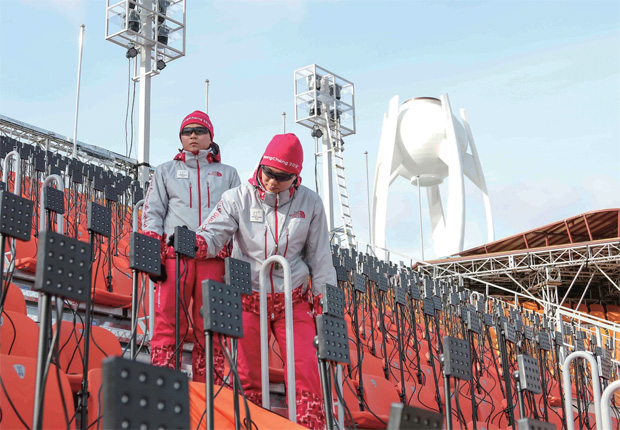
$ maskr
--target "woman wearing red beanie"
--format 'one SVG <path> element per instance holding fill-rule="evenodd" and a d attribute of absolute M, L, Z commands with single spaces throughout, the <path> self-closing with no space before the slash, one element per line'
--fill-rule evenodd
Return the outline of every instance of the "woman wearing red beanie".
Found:
<path fill-rule="evenodd" d="M 197 231 L 199 251 L 202 257 L 213 257 L 230 238 L 234 238 L 233 257 L 251 262 L 253 296 L 243 296 L 243 338 L 239 340 L 238 370 L 246 396 L 257 404 L 261 404 L 259 308 L 259 272 L 264 260 L 273 255 L 281 255 L 287 259 L 291 270 L 295 341 L 295 363 L 297 422 L 309 428 L 324 428 L 325 420 L 316 354 L 313 342 L 316 332 L 309 297 L 318 297 L 324 284 L 336 285 L 336 274 L 332 263 L 326 217 L 322 200 L 316 193 L 301 185 L 301 173 L 303 161 L 303 151 L 299 139 L 293 134 L 275 135 L 268 145 L 253 178 L 247 183 L 225 193 L 216 208 Z M 269 272 L 268 310 L 271 328 L 286 361 L 283 269 L 274 265 Z M 311 278 L 312 292 L 309 288 Z"/>
<path fill-rule="evenodd" d="M 143 210 L 143 233 L 161 240 L 162 258 L 162 278 L 152 280 L 158 283 L 155 298 L 155 322 L 151 344 L 151 363 L 165 367 L 174 367 L 175 335 L 175 305 L 176 283 L 175 277 L 165 275 L 177 273 L 174 249 L 166 243 L 176 226 L 185 226 L 192 230 L 196 230 L 218 202 L 224 192 L 241 184 L 236 168 L 220 163 L 220 151 L 218 145 L 212 141 L 214 135 L 213 126 L 208 115 L 200 111 L 194 111 L 183 119 L 179 133 L 182 149 L 173 159 L 158 166 L 151 180 Z M 202 294 L 201 283 L 203 279 L 223 280 L 225 255 L 219 254 L 207 260 L 183 259 L 180 270 L 181 274 L 182 308 L 179 328 L 182 340 L 186 339 L 188 328 L 189 303 L 193 299 L 192 316 L 194 339 L 192 358 L 193 381 L 205 382 L 205 359 L 203 321 L 200 312 L 202 305 Z M 215 366 L 215 381 L 221 385 L 224 369 L 224 357 L 216 341 Z M 225 243 L 216 254 L 225 248 Z"/>

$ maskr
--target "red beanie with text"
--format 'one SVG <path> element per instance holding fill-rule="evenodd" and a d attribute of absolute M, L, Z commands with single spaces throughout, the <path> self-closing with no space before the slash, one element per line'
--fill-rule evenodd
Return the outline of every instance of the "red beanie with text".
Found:
<path fill-rule="evenodd" d="M 201 111 L 196 110 L 185 117 L 182 123 L 179 131 L 179 135 L 185 126 L 189 124 L 198 124 L 202 125 L 208 129 L 213 140 L 214 136 L 214 131 L 212 123 L 208 115 Z"/>
<path fill-rule="evenodd" d="M 303 159 L 303 150 L 300 142 L 295 134 L 289 133 L 276 135 L 267 146 L 262 158 L 260 164 L 278 169 L 282 171 L 299 175 L 302 169 Z"/>

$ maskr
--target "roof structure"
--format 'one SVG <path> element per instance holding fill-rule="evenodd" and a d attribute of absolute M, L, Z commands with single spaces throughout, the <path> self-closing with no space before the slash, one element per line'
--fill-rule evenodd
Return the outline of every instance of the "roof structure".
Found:
<path fill-rule="evenodd" d="M 592 211 L 465 251 L 456 256 L 417 264 L 421 271 L 436 278 L 457 279 L 466 287 L 492 295 L 519 296 L 519 300 L 537 300 L 572 306 L 582 303 L 607 303 L 620 304 L 620 209 L 615 208 Z"/>

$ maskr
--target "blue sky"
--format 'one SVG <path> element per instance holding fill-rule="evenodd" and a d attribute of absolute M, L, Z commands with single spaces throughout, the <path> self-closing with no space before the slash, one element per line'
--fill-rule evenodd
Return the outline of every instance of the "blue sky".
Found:
<path fill-rule="evenodd" d="M 368 151 L 372 186 L 382 121 L 391 97 L 398 94 L 403 99 L 448 93 L 454 112 L 466 108 L 486 178 L 494 214 L 496 238 L 505 237 L 590 210 L 620 206 L 620 2 L 614 1 L 208 1 L 189 0 L 187 6 L 187 55 L 169 64 L 152 82 L 151 164 L 155 165 L 172 158 L 178 147 L 178 124 L 187 113 L 204 107 L 205 79 L 211 80 L 209 112 L 215 125 L 215 139 L 222 147 L 223 161 L 236 166 L 243 178 L 249 174 L 271 137 L 282 130 L 282 112 L 287 112 L 287 131 L 297 133 L 305 147 L 304 183 L 313 188 L 313 142 L 307 129 L 293 123 L 293 70 L 315 63 L 355 83 L 357 134 L 346 139 L 344 156 L 356 232 L 360 240 L 368 242 L 365 161 L 364 151 Z M 122 48 L 105 40 L 105 2 L 92 0 L 17 0 L 0 2 L 0 114 L 67 136 L 73 135 L 79 26 L 86 25 L 78 133 L 79 140 L 124 154 L 128 75 L 128 61 Z M 406 180 L 397 180 L 391 188 L 388 247 L 415 257 L 419 256 L 417 191 Z M 481 195 L 468 185 L 466 248 L 486 242 Z M 433 256 L 426 204 L 422 201 L 426 257 Z"/>

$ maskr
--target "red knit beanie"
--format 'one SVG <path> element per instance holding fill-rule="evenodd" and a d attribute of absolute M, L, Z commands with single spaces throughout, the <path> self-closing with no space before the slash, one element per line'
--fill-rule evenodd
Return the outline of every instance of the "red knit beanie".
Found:
<path fill-rule="evenodd" d="M 212 123 L 208 115 L 201 111 L 196 110 L 185 117 L 182 123 L 179 132 L 179 136 L 180 133 L 186 125 L 194 123 L 195 124 L 201 124 L 209 130 L 212 140 L 214 137 L 214 131 Z"/>
<path fill-rule="evenodd" d="M 278 169 L 282 171 L 299 175 L 302 169 L 303 159 L 303 150 L 300 141 L 294 133 L 275 135 L 268 145 L 264 153 L 260 164 Z"/>

